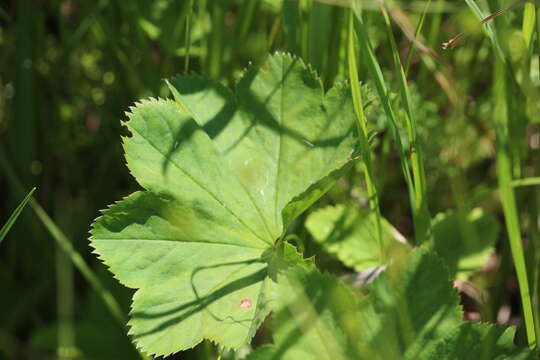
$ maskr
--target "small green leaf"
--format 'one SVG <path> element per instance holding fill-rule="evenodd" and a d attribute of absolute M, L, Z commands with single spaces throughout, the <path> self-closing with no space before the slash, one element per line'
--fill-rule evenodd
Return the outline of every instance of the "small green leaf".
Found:
<path fill-rule="evenodd" d="M 394 258 L 387 270 L 368 286 L 368 295 L 356 295 L 346 286 L 330 275 L 320 273 L 310 266 L 296 266 L 281 274 L 276 291 L 273 324 L 275 329 L 274 344 L 256 350 L 246 359 L 253 360 L 303 359 L 310 360 L 328 359 L 335 360 L 347 359 L 364 360 L 453 360 L 457 359 L 486 360 L 534 359 L 534 354 L 526 348 L 518 348 L 513 345 L 513 329 L 493 325 L 462 322 L 462 313 L 457 292 L 453 287 L 444 264 L 434 253 L 419 249 Z"/>
<path fill-rule="evenodd" d="M 312 266 L 296 266 L 281 274 L 278 280 L 279 285 L 276 289 L 276 301 L 273 307 L 273 317 L 274 339 L 279 348 L 274 357 L 286 360 L 302 359 L 311 354 L 321 360 L 343 360 L 354 358 L 357 353 L 354 342 L 348 336 L 359 332 L 362 325 L 358 310 L 358 298 L 348 287 L 329 274 L 322 274 Z"/>
<path fill-rule="evenodd" d="M 393 264 L 369 286 L 370 293 L 367 301 L 362 302 L 362 332 L 356 335 L 362 343 L 362 355 L 359 359 L 379 360 L 394 359 L 420 360 L 489 359 L 515 359 L 534 359 L 533 353 L 524 348 L 516 348 L 513 344 L 513 330 L 486 324 L 462 323 L 462 313 L 457 292 L 452 286 L 446 266 L 434 253 L 420 249 L 412 252 L 404 259 L 395 258 Z"/>
<path fill-rule="evenodd" d="M 438 214 L 433 221 L 434 249 L 444 261 L 450 270 L 451 278 L 455 278 L 463 281 L 480 268 L 485 265 L 488 259 L 494 251 L 494 246 L 500 230 L 499 224 L 494 216 L 483 212 L 480 208 L 476 208 L 467 215 L 464 219 L 460 220 L 459 215 L 454 212 L 448 212 L 444 214 Z"/>
<path fill-rule="evenodd" d="M 142 101 L 132 108 L 126 125 L 132 136 L 123 139 L 128 168 L 145 191 L 133 194 L 109 208 L 93 223 L 91 243 L 97 254 L 124 285 L 136 289 L 129 323 L 134 340 L 146 352 L 157 355 L 166 355 L 195 346 L 205 338 L 230 348 L 237 348 L 249 342 L 269 310 L 278 273 L 295 262 L 299 255 L 293 254 L 290 245 L 279 241 L 291 221 L 321 196 L 354 161 L 350 156 L 357 145 L 350 92 L 338 87 L 324 94 L 320 81 L 301 61 L 288 56 L 277 55 L 269 58 L 260 69 L 248 68 L 234 94 L 222 86 L 202 77 L 181 77 L 168 82 L 176 101 L 156 99 Z"/>
<path fill-rule="evenodd" d="M 409 358 L 413 359 L 421 355 L 432 346 L 434 340 L 444 335 L 460 323 L 462 316 L 457 293 L 453 287 L 447 271 L 441 261 L 434 255 L 424 250 L 415 250 L 407 256 L 393 258 L 393 264 L 369 286 L 369 301 L 362 302 L 362 332 L 357 336 L 362 343 L 362 352 L 367 355 L 365 359 L 396 359 Z"/>
<path fill-rule="evenodd" d="M 328 252 L 334 255 L 346 265 L 353 268 L 357 271 L 361 271 L 381 265 L 379 247 L 377 237 L 375 214 L 356 206 L 336 205 L 338 206 L 329 206 L 311 213 L 306 222 L 306 226 L 316 241 Z M 382 230 L 384 250 L 388 254 L 395 252 L 398 248 L 405 249 L 406 245 L 397 241 L 395 232 L 389 223 L 383 218 L 382 225 Z"/>
<path fill-rule="evenodd" d="M 523 360 L 536 358 L 532 352 L 525 348 L 519 348 L 514 346 L 513 340 L 515 332 L 513 328 L 508 328 L 501 326 L 482 323 L 473 323 L 465 322 L 442 338 L 438 340 L 433 349 L 430 353 L 415 359 L 422 360 L 452 360 L 456 359 L 465 360 Z"/>

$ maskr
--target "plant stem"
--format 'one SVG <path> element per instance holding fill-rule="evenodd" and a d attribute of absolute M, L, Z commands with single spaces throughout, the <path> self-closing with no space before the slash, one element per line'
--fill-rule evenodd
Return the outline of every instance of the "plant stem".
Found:
<path fill-rule="evenodd" d="M 523 15 L 522 28 L 523 35 L 527 46 L 529 48 L 534 45 L 532 43 L 535 28 L 536 16 L 536 11 L 534 3 L 527 2 L 524 7 Z"/>
<path fill-rule="evenodd" d="M 208 39 L 208 63 L 207 72 L 214 78 L 218 78 L 222 75 L 223 63 L 223 48 L 225 43 L 224 38 L 226 32 L 225 25 L 225 9 L 222 1 L 214 0 L 211 4 L 211 8 L 212 30 L 209 34 Z"/>
<path fill-rule="evenodd" d="M 540 185 L 540 177 L 528 177 L 530 178 L 517 179 L 512 181 L 512 186 L 516 187 L 531 186 L 536 186 Z"/>
<path fill-rule="evenodd" d="M 74 249 L 72 244 L 64 233 L 58 228 L 54 222 L 36 200 L 33 197 L 29 199 L 29 205 L 33 210 L 36 215 L 62 250 L 67 254 L 71 261 L 84 277 L 101 297 L 107 307 L 118 322 L 123 326 L 125 326 L 126 319 L 119 305 L 111 294 L 102 284 L 94 273 L 89 267 L 79 253 Z M 3 151 L 0 151 L 0 167 L 4 169 L 10 186 L 20 193 L 24 193 L 23 188 L 5 157 Z"/>
<path fill-rule="evenodd" d="M 494 118 L 497 135 L 497 152 L 496 157 L 499 186 L 512 257 L 517 276 L 523 310 L 528 345 L 533 350 L 536 346 L 536 339 L 533 313 L 526 267 L 525 260 L 521 238 L 518 214 L 515 195 L 512 182 L 512 162 L 508 129 L 508 110 L 505 65 L 500 58 L 496 55 L 494 82 L 494 100 L 496 105 L 494 111 Z"/>
<path fill-rule="evenodd" d="M 418 39 L 424 24 L 427 13 L 428 10 L 431 4 L 431 0 L 428 0 L 425 7 L 423 12 L 418 22 L 417 26 L 415 30 L 415 39 Z M 412 58 L 415 48 L 416 50 L 415 42 L 411 42 L 410 48 L 407 54 L 406 60 L 405 63 L 405 74 L 407 78 L 407 74 L 408 75 Z"/>
<path fill-rule="evenodd" d="M 73 267 L 68 257 L 61 247 L 57 245 L 56 250 L 56 285 L 57 319 L 58 328 L 57 341 L 57 355 L 60 360 L 67 360 L 74 359 L 78 356 L 78 351 L 76 347 L 75 337 L 74 314 L 74 297 L 73 274 Z"/>
<path fill-rule="evenodd" d="M 388 38 L 391 46 L 391 50 L 396 71 L 399 75 L 399 80 L 401 101 L 404 106 L 406 114 L 405 119 L 409 141 L 409 149 L 411 164 L 413 172 L 414 190 L 415 201 L 414 202 L 414 211 L 417 215 L 417 221 L 415 225 L 415 231 L 420 233 L 421 238 L 420 242 L 426 239 L 432 240 L 431 227 L 431 217 L 427 201 L 427 193 L 422 152 L 418 139 L 417 132 L 416 118 L 411 101 L 410 93 L 407 82 L 405 71 L 401 63 L 397 46 L 392 30 L 390 19 L 384 5 L 381 4 L 381 9 L 386 27 Z"/>
<path fill-rule="evenodd" d="M 356 17 L 355 28 L 359 38 L 359 43 L 361 50 L 364 54 L 371 75 L 384 111 L 388 120 L 388 124 L 398 152 L 403 173 L 408 190 L 415 230 L 416 243 L 419 244 L 430 238 L 429 231 L 430 225 L 426 215 L 422 213 L 422 208 L 417 205 L 417 192 L 416 188 L 422 184 L 415 186 L 415 182 L 421 181 L 421 175 L 423 171 L 419 166 L 418 161 L 415 166 L 416 175 L 413 180 L 411 173 L 408 157 L 408 152 L 403 145 L 398 125 L 398 121 L 391 104 L 389 94 L 381 68 L 376 58 L 372 47 L 369 40 L 368 32 L 363 20 L 360 8 L 360 4 L 357 0 L 352 3 L 353 10 Z"/>
<path fill-rule="evenodd" d="M 5 223 L 0 230 L 0 243 L 2 242 L 13 225 L 20 214 L 27 204 L 36 189 L 35 187 L 30 190 L 30 191 L 19 204 Z"/>
<path fill-rule="evenodd" d="M 357 120 L 364 168 L 364 173 L 370 207 L 371 211 L 375 213 L 376 222 L 377 240 L 379 249 L 380 263 L 385 264 L 385 254 L 382 234 L 381 215 L 377 190 L 374 178 L 370 146 L 368 140 L 368 136 L 367 123 L 363 108 L 362 90 L 359 82 L 358 75 L 355 44 L 354 18 L 351 10 L 349 18 L 348 41 L 348 56 L 349 74 L 354 108 Z"/>
<path fill-rule="evenodd" d="M 76 250 L 69 239 L 48 215 L 46 212 L 34 198 L 30 197 L 28 203 L 38 218 L 56 242 L 59 247 L 79 271 L 85 279 L 98 294 L 107 308 L 122 327 L 126 325 L 127 319 L 122 310 L 119 304 L 110 292 L 106 289 L 97 276 L 87 264 L 82 256 Z M 25 193 L 24 189 L 8 161 L 2 149 L 0 149 L 0 166 L 4 171 L 8 182 L 10 186 L 20 193 Z M 136 349 L 142 360 L 149 360 L 150 358 L 140 352 Z"/>

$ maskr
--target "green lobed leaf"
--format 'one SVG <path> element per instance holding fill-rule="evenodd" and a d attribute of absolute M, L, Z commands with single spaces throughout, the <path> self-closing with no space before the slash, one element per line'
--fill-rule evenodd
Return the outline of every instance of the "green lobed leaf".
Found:
<path fill-rule="evenodd" d="M 236 96 L 221 85 L 202 77 L 191 76 L 172 79 L 169 83 L 175 98 L 187 109 L 213 140 L 222 155 L 233 170 L 266 220 L 269 231 L 275 239 L 291 221 L 322 195 L 322 191 L 328 190 L 328 183 L 333 183 L 342 173 L 337 170 L 348 165 L 353 157 L 356 141 L 356 127 L 349 88 L 339 86 L 331 89 L 325 96 L 320 82 L 314 72 L 297 59 L 283 55 L 270 57 L 260 69 L 248 68 L 237 86 Z M 335 172 L 330 181 L 324 177 Z"/>
<path fill-rule="evenodd" d="M 169 83 L 176 101 L 159 99 L 143 100 L 130 110 L 128 122 L 124 123 L 132 135 L 123 139 L 128 168 L 145 191 L 133 194 L 105 210 L 92 226 L 91 246 L 123 285 L 136 289 L 130 320 L 130 334 L 141 349 L 153 355 L 166 355 L 195 346 L 205 338 L 230 348 L 237 348 L 248 343 L 269 311 L 277 274 L 295 260 L 289 245 L 277 242 L 293 219 L 319 198 L 353 161 L 351 154 L 357 144 L 350 92 L 342 88 L 331 89 L 325 96 L 317 76 L 300 61 L 289 56 L 270 56 L 260 69 L 249 68 L 233 93 L 222 86 L 205 78 L 192 76 L 173 79 Z"/>
<path fill-rule="evenodd" d="M 452 278 L 463 280 L 467 278 L 485 264 L 493 252 L 500 229 L 499 224 L 494 216 L 488 213 L 483 212 L 481 208 L 475 208 L 462 220 L 457 212 L 448 212 L 444 214 L 439 214 L 434 218 L 433 225 L 434 249 L 443 260 L 448 267 Z"/>
<path fill-rule="evenodd" d="M 323 208 L 311 213 L 306 220 L 306 226 L 315 240 L 328 252 L 335 255 L 343 263 L 359 272 L 376 266 L 385 265 L 381 261 L 377 235 L 375 214 L 356 206 L 336 205 Z M 395 232 L 389 222 L 383 219 L 382 224 L 382 237 L 385 253 L 390 254 L 408 247 L 404 244 L 397 241 Z"/>

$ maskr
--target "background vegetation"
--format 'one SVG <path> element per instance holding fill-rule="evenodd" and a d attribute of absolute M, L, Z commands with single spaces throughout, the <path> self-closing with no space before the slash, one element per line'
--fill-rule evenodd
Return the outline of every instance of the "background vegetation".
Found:
<path fill-rule="evenodd" d="M 270 52 L 287 51 L 305 59 L 320 75 L 326 87 L 348 79 L 347 37 L 349 13 L 348 1 L 230 0 L 82 1 L 66 0 L 4 0 L 0 5 L 0 220 L 3 224 L 30 188 L 37 187 L 31 207 L 25 210 L 0 247 L 0 359 L 129 359 L 141 357 L 130 342 L 123 324 L 129 309 L 130 291 L 120 286 L 90 252 L 87 242 L 89 225 L 102 208 L 138 189 L 125 167 L 119 137 L 123 132 L 119 121 L 133 101 L 150 96 L 169 96 L 163 79 L 185 71 L 204 73 L 232 87 L 246 65 L 261 62 Z M 458 282 L 468 319 L 522 326 L 522 307 L 509 243 L 524 243 L 535 322 L 539 324 L 539 295 L 540 237 L 539 228 L 540 194 L 537 190 L 540 148 L 540 16 L 537 3 L 520 4 L 482 28 L 473 5 L 485 15 L 512 4 L 512 0 L 462 1 L 435 0 L 427 2 L 387 2 L 387 23 L 376 1 L 364 1 L 364 24 L 389 93 L 382 99 L 377 96 L 370 59 L 360 45 L 358 68 L 360 80 L 370 85 L 363 101 L 370 120 L 368 135 L 373 148 L 372 171 L 382 215 L 411 242 L 422 241 L 421 228 L 411 209 L 407 183 L 402 176 L 400 155 L 381 103 L 387 101 L 396 114 L 397 128 L 407 150 L 420 146 L 425 177 L 420 194 L 432 216 L 452 209 L 458 214 L 457 225 L 447 227 L 447 246 L 467 231 L 466 216 L 476 206 L 493 215 L 502 230 L 498 234 L 495 249 L 481 269 L 472 269 L 466 280 Z M 367 202 L 368 194 L 360 166 L 319 202 L 318 207 L 337 203 Z M 307 255 L 316 253 L 319 266 L 344 274 L 352 273 L 312 238 L 303 221 L 297 221 L 295 232 L 304 236 Z M 218 350 L 208 342 L 176 358 L 195 359 L 215 358 Z M 404 63 L 410 101 L 400 96 L 403 86 L 395 62 L 397 55 Z M 441 45 L 462 31 L 467 33 L 453 49 L 441 50 Z M 418 141 L 406 130 L 411 107 L 414 111 Z M 263 327 L 255 342 L 268 340 Z M 517 341 L 525 343 L 525 333 L 520 326 Z M 418 40 L 413 47 L 410 42 L 418 28 Z"/>

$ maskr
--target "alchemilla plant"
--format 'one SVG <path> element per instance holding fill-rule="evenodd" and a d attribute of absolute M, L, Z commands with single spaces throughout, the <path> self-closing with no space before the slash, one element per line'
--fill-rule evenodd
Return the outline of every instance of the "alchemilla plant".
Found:
<path fill-rule="evenodd" d="M 155 356 L 164 356 L 193 347 L 206 339 L 233 350 L 249 344 L 269 313 L 272 319 L 265 324 L 273 333 L 273 342 L 254 349 L 247 359 L 534 359 L 532 351 L 513 346 L 513 329 L 482 323 L 465 323 L 451 277 L 467 275 L 459 270 L 460 259 L 425 247 L 416 249 L 396 241 L 390 223 L 383 222 L 385 263 L 379 262 L 371 215 L 362 209 L 351 216 L 339 205 L 309 215 L 305 225 L 319 244 L 357 271 L 382 266 L 382 274 L 369 284 L 360 288 L 344 283 L 334 275 L 318 271 L 313 258 L 307 258 L 286 238 L 292 223 L 332 187 L 349 169 L 359 163 L 360 143 L 350 87 L 338 85 L 325 93 L 317 75 L 300 60 L 280 53 L 270 57 L 259 67 L 248 68 L 233 92 L 216 82 L 200 76 L 182 76 L 167 81 L 173 98 L 143 100 L 131 108 L 125 125 L 131 134 L 122 140 L 128 167 L 143 189 L 110 206 L 92 225 L 91 247 L 121 283 L 135 290 L 129 324 L 132 339 L 142 351 Z M 433 232 L 444 234 L 444 226 Z M 351 231 L 343 231 L 345 223 Z"/>

